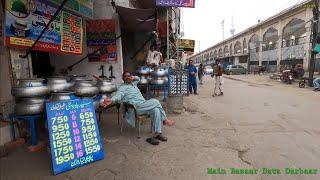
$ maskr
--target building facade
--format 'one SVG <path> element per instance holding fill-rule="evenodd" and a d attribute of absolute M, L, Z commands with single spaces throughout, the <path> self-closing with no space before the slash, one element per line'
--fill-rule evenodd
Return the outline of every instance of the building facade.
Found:
<path fill-rule="evenodd" d="M 270 72 L 275 72 L 281 66 L 291 66 L 297 64 L 303 64 L 304 69 L 307 70 L 309 65 L 311 54 L 312 23 L 313 15 L 312 9 L 315 5 L 313 0 L 308 0 L 295 5 L 251 27 L 197 54 L 188 57 L 188 60 L 194 60 L 195 64 L 203 63 L 208 64 L 212 63 L 217 59 L 221 59 L 224 65 L 228 64 L 241 65 L 251 70 L 260 65 L 265 65 Z M 316 61 L 316 68 L 319 69 L 320 64 L 318 58 Z"/>

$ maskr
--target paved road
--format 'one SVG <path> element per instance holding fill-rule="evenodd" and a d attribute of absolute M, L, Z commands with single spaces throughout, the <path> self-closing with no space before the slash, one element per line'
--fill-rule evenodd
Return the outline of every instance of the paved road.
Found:
<path fill-rule="evenodd" d="M 158 146 L 150 146 L 144 141 L 148 134 L 149 125 L 144 126 L 143 138 L 137 140 L 135 131 L 127 126 L 121 136 L 114 116 L 106 115 L 100 128 L 105 142 L 105 159 L 100 161 L 54 177 L 50 174 L 50 160 L 46 152 L 35 154 L 26 153 L 23 148 L 11 152 L 8 157 L 0 159 L 1 179 L 41 179 L 45 177 L 51 179 L 137 179 L 141 180 L 158 179 L 241 179 L 246 180 L 255 179 L 259 180 L 290 179 L 303 180 L 320 179 L 320 95 L 307 89 L 292 88 L 285 85 L 247 83 L 226 79 L 224 84 L 225 96 L 221 97 L 211 97 L 213 85 L 210 78 L 206 76 L 205 85 L 200 87 L 199 96 L 192 95 L 184 99 L 185 111 L 180 115 L 169 116 L 176 121 L 175 127 L 165 128 L 165 134 L 169 137 L 169 141 Z M 318 175 L 285 175 L 285 168 L 291 168 L 318 169 Z M 230 168 L 258 169 L 257 174 L 249 175 L 230 175 Z M 281 170 L 282 175 L 260 175 L 263 167 L 268 168 L 277 168 Z M 220 168 L 226 170 L 227 175 L 213 175 L 207 174 L 207 168 Z"/>

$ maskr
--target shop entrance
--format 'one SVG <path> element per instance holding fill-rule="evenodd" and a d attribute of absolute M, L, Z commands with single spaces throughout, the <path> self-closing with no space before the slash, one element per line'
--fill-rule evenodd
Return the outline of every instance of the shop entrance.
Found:
<path fill-rule="evenodd" d="M 53 75 L 54 69 L 50 62 L 50 57 L 48 52 L 36 51 L 32 51 L 31 53 L 32 63 L 33 75 L 34 77 L 43 78 L 49 77 Z"/>

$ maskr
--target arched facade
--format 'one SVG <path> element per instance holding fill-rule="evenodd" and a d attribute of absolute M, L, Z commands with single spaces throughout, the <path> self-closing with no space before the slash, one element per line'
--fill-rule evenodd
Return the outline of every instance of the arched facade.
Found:
<path fill-rule="evenodd" d="M 238 54 L 241 53 L 241 42 L 237 41 L 234 46 L 234 54 Z"/>
<path fill-rule="evenodd" d="M 293 46 L 304 43 L 305 42 L 306 32 L 306 25 L 305 21 L 297 18 L 294 18 L 283 28 L 282 33 L 282 47 L 286 47 Z"/>
<path fill-rule="evenodd" d="M 262 50 L 265 51 L 276 49 L 277 47 L 278 42 L 279 38 L 278 34 L 278 30 L 272 27 L 270 28 L 264 33 L 263 38 L 263 43 Z"/>
<path fill-rule="evenodd" d="M 254 36 L 253 34 L 249 40 L 249 49 L 251 50 L 255 49 L 257 53 L 258 51 L 259 53 L 260 45 L 259 36 L 256 34 L 254 34 Z"/>

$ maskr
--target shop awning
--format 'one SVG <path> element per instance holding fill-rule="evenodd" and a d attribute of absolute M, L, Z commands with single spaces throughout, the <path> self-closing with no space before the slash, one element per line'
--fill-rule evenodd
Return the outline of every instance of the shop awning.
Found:
<path fill-rule="evenodd" d="M 121 27 L 129 31 L 140 32 L 148 32 L 155 31 L 155 10 L 153 9 L 141 9 L 129 8 L 118 6 L 116 6 L 117 13 L 119 14 Z"/>

